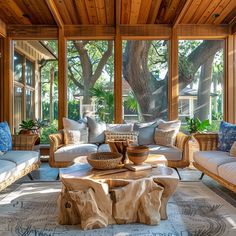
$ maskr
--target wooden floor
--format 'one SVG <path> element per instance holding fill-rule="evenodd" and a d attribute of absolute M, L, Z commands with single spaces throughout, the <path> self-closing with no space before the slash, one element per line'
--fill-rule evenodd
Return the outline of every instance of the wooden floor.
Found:
<path fill-rule="evenodd" d="M 56 168 L 51 168 L 48 164 L 47 162 L 42 162 L 40 167 L 39 169 L 32 172 L 32 175 L 34 179 L 33 181 L 37 182 L 50 181 L 60 181 L 58 180 L 57 179 L 58 173 L 58 169 Z M 209 177 L 205 175 L 202 181 L 205 184 L 213 191 L 236 207 L 236 194 L 229 190 L 225 188 Z M 193 168 L 187 168 L 183 169 L 179 169 L 180 174 L 182 178 L 181 182 L 182 181 L 199 181 L 199 177 L 201 176 L 201 172 L 200 172 Z M 0 200 L 6 196 L 9 193 L 14 190 L 21 184 L 27 182 L 31 182 L 31 180 L 27 177 L 29 176 L 25 176 L 1 192 L 0 193 Z"/>

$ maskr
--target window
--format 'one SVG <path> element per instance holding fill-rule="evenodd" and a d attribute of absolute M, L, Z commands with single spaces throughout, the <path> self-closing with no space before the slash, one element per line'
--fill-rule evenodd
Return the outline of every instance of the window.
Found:
<path fill-rule="evenodd" d="M 109 123 L 112 123 L 114 119 L 114 68 L 113 45 L 113 41 L 87 41 L 79 40 L 77 41 L 68 41 L 67 44 L 68 72 L 68 117 L 75 120 L 78 120 L 86 115 L 93 116 L 99 120 Z"/>
<path fill-rule="evenodd" d="M 168 41 L 164 40 L 143 41 L 137 40 L 130 41 L 123 41 L 123 70 L 122 88 L 123 108 L 123 118 L 126 122 L 145 121 L 152 121 L 158 118 L 167 119 L 168 113 Z"/>
<path fill-rule="evenodd" d="M 35 90 L 34 85 L 35 81 L 34 70 L 34 63 L 30 60 L 24 55 L 19 53 L 15 50 L 14 53 L 14 128 L 15 132 L 17 131 L 22 120 L 29 119 L 34 119 L 34 94 Z"/>
<path fill-rule="evenodd" d="M 180 40 L 179 43 L 179 116 L 183 123 L 185 122 L 185 117 L 191 117 L 198 118 L 201 120 L 209 119 L 212 125 L 211 130 L 217 130 L 220 122 L 223 118 L 223 108 L 224 64 L 224 40 Z"/>

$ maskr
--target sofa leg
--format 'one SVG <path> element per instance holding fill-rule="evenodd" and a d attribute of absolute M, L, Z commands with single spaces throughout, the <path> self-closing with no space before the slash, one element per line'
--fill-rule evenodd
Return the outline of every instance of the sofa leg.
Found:
<path fill-rule="evenodd" d="M 176 171 L 178 175 L 179 179 L 180 181 L 181 179 L 181 177 L 177 168 L 175 166 L 174 168 Z"/>
<path fill-rule="evenodd" d="M 203 180 L 202 179 L 204 175 L 204 172 L 203 171 L 199 179 L 199 180 Z"/>
<path fill-rule="evenodd" d="M 32 175 L 30 174 L 32 173 L 28 173 L 27 176 L 28 176 L 30 180 L 34 180 Z"/>

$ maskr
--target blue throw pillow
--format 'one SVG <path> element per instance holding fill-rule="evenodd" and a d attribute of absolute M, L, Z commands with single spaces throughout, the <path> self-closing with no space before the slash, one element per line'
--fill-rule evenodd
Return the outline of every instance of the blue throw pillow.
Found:
<path fill-rule="evenodd" d="M 230 151 L 231 147 L 236 139 L 236 125 L 231 124 L 223 121 L 221 121 L 220 128 L 219 127 L 218 142 L 218 150 L 228 152 Z"/>
<path fill-rule="evenodd" d="M 12 139 L 9 127 L 7 122 L 0 122 L 0 151 L 6 152 L 7 151 L 11 150 L 12 148 Z"/>

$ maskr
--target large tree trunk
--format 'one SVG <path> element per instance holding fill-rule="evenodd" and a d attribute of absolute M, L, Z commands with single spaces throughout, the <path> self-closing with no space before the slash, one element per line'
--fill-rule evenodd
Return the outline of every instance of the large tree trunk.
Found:
<path fill-rule="evenodd" d="M 212 56 L 208 58 L 208 59 L 201 67 L 201 72 L 199 82 L 198 91 L 197 104 L 197 108 L 194 116 L 202 120 L 208 119 L 210 117 L 208 117 L 210 109 L 210 100 L 211 86 L 212 78 L 211 80 L 212 74 L 212 65 L 214 57 L 215 56 Z"/>

